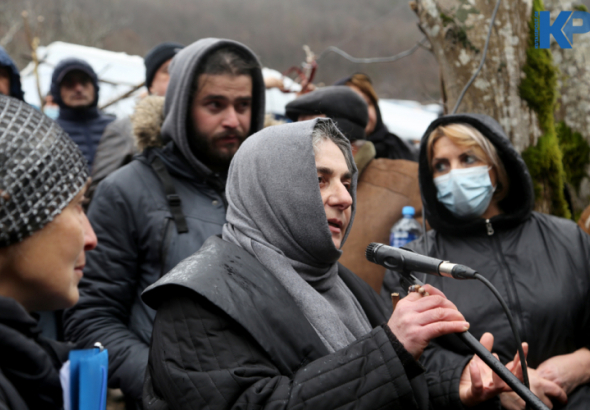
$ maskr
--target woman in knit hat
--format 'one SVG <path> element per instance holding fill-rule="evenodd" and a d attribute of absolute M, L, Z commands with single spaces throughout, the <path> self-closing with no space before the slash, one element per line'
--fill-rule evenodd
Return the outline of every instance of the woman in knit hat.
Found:
<path fill-rule="evenodd" d="M 21 409 L 61 409 L 63 404 L 59 370 L 72 346 L 46 339 L 38 334 L 37 322 L 30 312 L 62 309 L 74 305 L 78 299 L 78 285 L 85 262 L 85 252 L 96 247 L 96 237 L 82 208 L 88 177 L 87 163 L 79 149 L 57 124 L 25 103 L 9 97 L 0 96 L 0 352 L 0 408 Z"/>

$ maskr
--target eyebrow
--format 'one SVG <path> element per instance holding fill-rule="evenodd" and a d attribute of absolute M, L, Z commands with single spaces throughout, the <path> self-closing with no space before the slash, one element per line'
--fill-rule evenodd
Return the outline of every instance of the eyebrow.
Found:
<path fill-rule="evenodd" d="M 228 100 L 227 96 L 223 95 L 208 95 L 204 97 L 203 96 L 203 100 L 215 99 Z M 250 96 L 244 96 L 240 97 L 238 97 L 234 100 L 252 100 L 252 97 Z"/>
<path fill-rule="evenodd" d="M 323 174 L 331 176 L 334 174 L 334 170 L 330 169 L 332 168 L 322 167 L 317 167 L 317 172 Z M 350 172 L 346 172 L 343 176 L 343 179 L 352 179 L 352 175 Z"/>

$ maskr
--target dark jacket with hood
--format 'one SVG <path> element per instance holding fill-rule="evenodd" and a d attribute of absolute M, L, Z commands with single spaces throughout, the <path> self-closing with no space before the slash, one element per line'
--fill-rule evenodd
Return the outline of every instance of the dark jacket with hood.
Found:
<path fill-rule="evenodd" d="M 100 111 L 97 106 L 99 97 L 99 88 L 98 79 L 92 67 L 85 61 L 75 58 L 68 58 L 60 62 L 56 67 L 52 75 L 51 92 L 54 102 L 60 106 L 59 116 L 56 121 L 68 134 L 78 146 L 86 158 L 91 169 L 92 167 L 97 146 L 107 125 L 114 120 L 114 117 L 105 114 Z M 95 92 L 95 98 L 89 107 L 81 108 L 72 108 L 66 105 L 61 98 L 60 85 L 65 74 L 73 70 L 81 70 L 90 76 Z"/>
<path fill-rule="evenodd" d="M 59 371 L 62 365 L 68 358 L 72 345 L 49 340 L 40 335 L 36 320 L 26 312 L 24 308 L 13 299 L 0 296 L 0 410 L 31 410 L 36 409 L 59 410 L 63 408 L 63 396 L 59 375 Z"/>
<path fill-rule="evenodd" d="M 476 270 L 494 284 L 508 305 L 514 317 L 521 339 L 529 343 L 528 366 L 534 368 L 553 356 L 571 353 L 580 348 L 590 346 L 590 306 L 587 301 L 590 290 L 590 238 L 572 221 L 532 211 L 535 199 L 531 177 L 523 160 L 511 144 L 499 124 L 488 116 L 473 114 L 461 114 L 442 117 L 431 124 L 422 139 L 419 168 L 420 187 L 425 206 L 425 214 L 433 230 L 428 232 L 428 250 L 423 238 L 407 246 L 419 253 L 468 266 Z M 507 172 L 510 184 L 508 195 L 498 203 L 503 213 L 487 220 L 481 218 L 462 220 L 453 216 L 436 198 L 437 193 L 427 161 L 426 146 L 428 136 L 437 126 L 452 123 L 466 123 L 476 128 L 493 143 Z M 443 291 L 449 300 L 453 301 L 471 325 L 470 331 L 478 340 L 484 332 L 491 332 L 495 338 L 493 352 L 497 353 L 504 364 L 513 359 L 517 346 L 506 317 L 498 302 L 484 285 L 477 281 L 461 281 L 418 274 L 419 278 Z M 423 354 L 423 361 L 428 371 L 439 371 L 447 381 L 437 385 L 446 408 L 451 408 L 462 370 L 472 353 L 457 339 L 447 336 L 430 343 L 434 347 Z M 586 409 L 590 400 L 590 385 L 582 385 L 570 395 L 567 409 Z"/>
<path fill-rule="evenodd" d="M 388 130 L 382 119 L 382 116 L 378 104 L 375 104 L 375 108 L 377 117 L 377 122 L 374 131 L 366 138 L 374 144 L 377 152 L 376 158 L 402 159 L 416 161 L 418 156 L 414 147 L 408 142 L 399 137 Z"/>
<path fill-rule="evenodd" d="M 203 57 L 221 47 L 234 46 L 258 63 L 256 56 L 245 46 L 229 40 L 203 39 L 185 48 L 175 56 L 170 67 L 171 76 L 163 112 L 161 97 L 148 97 L 137 107 L 134 127 L 138 143 L 143 152 L 130 163 L 110 175 L 99 184 L 88 212 L 89 219 L 96 233 L 99 244 L 93 252 L 88 254 L 84 277 L 80 283 L 80 302 L 65 314 L 66 338 L 76 341 L 83 346 L 90 346 L 99 339 L 109 351 L 109 386 L 121 388 L 127 397 L 140 403 L 151 334 L 155 312 L 140 300 L 141 292 L 180 262 L 198 250 L 207 238 L 220 233 L 225 220 L 223 191 L 226 177 L 214 173 L 198 160 L 189 147 L 186 127 L 191 101 L 190 84 Z M 169 207 L 163 186 L 151 165 L 153 157 L 158 157 L 166 167 L 181 202 L 182 209 L 189 231 L 179 235 Z M 262 128 L 264 116 L 264 87 L 261 70 L 253 70 L 253 99 L 251 133 Z"/>
<path fill-rule="evenodd" d="M 9 69 L 11 73 L 10 84 L 10 96 L 14 97 L 21 100 L 24 100 L 24 94 L 22 90 L 21 83 L 20 74 L 14 62 L 10 57 L 4 48 L 0 45 L 0 67 L 5 67 Z"/>
<path fill-rule="evenodd" d="M 200 251 L 184 261 L 144 293 L 144 301 L 158 311 L 150 353 L 150 362 L 145 384 L 144 405 L 145 410 L 210 408 L 215 409 L 240 409 L 245 408 L 290 409 L 310 408 L 317 409 L 428 409 L 427 394 L 423 370 L 388 329 L 386 312 L 376 293 L 353 273 L 340 265 L 337 273 L 360 304 L 374 330 L 345 347 L 331 354 L 281 282 L 252 255 L 241 247 L 217 237 L 211 237 Z"/>

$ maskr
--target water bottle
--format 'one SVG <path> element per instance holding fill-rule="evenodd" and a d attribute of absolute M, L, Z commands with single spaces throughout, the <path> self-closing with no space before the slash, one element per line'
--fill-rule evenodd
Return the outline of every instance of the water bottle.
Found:
<path fill-rule="evenodd" d="M 421 236 L 422 232 L 420 224 L 414 219 L 415 211 L 412 206 L 405 206 L 402 210 L 403 217 L 393 226 L 390 232 L 390 246 L 395 247 L 401 247 Z"/>

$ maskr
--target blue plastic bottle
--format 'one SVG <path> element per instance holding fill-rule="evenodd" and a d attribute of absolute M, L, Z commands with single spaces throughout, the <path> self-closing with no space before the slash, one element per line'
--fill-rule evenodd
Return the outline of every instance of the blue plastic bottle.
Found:
<path fill-rule="evenodd" d="M 401 247 L 414 240 L 420 237 L 422 233 L 421 225 L 414 219 L 415 211 L 413 207 L 409 206 L 405 206 L 402 210 L 403 217 L 393 226 L 390 232 L 390 246 L 395 247 Z"/>

